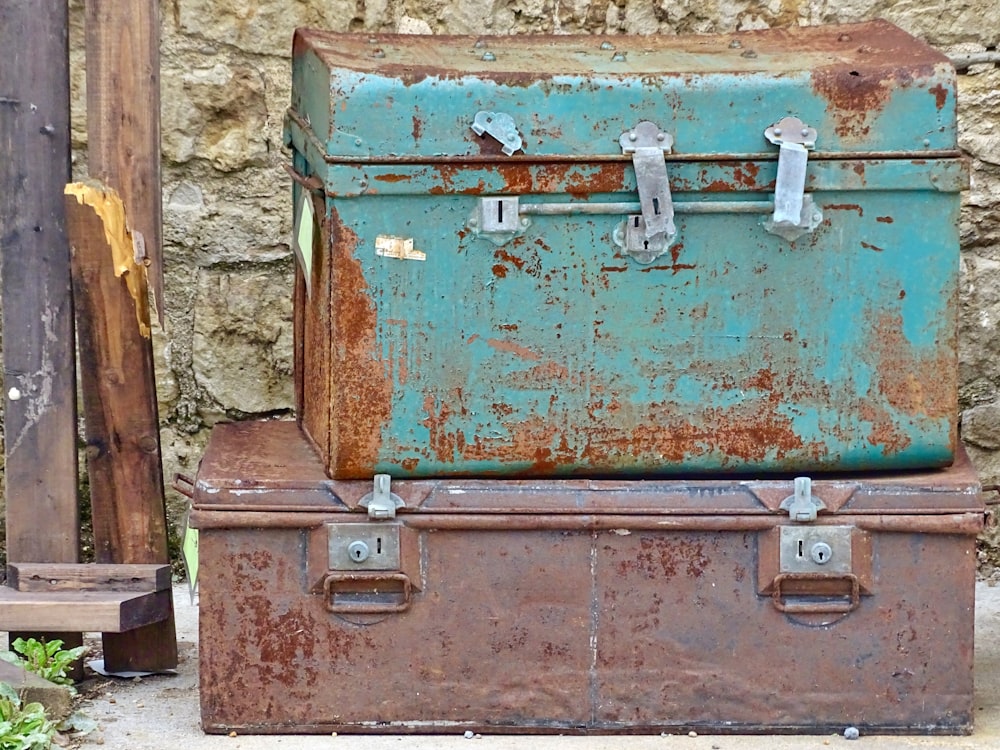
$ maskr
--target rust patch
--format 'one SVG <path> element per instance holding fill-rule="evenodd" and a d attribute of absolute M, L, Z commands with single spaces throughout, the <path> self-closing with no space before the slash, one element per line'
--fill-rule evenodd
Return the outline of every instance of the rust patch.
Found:
<path fill-rule="evenodd" d="M 411 457 L 402 460 L 400 466 L 406 471 L 411 472 L 415 470 L 418 466 L 420 462 L 420 459 L 415 457 Z"/>
<path fill-rule="evenodd" d="M 812 74 L 813 89 L 828 102 L 828 109 L 833 115 L 836 133 L 843 138 L 859 140 L 869 133 L 869 121 L 883 109 L 891 93 L 891 81 L 883 78 L 877 71 L 856 69 L 852 66 L 839 65 L 816 70 Z"/>
<path fill-rule="evenodd" d="M 928 92 L 935 97 L 935 104 L 937 109 L 939 110 L 943 109 L 948 97 L 948 91 L 940 82 L 938 85 L 929 89 Z"/>
<path fill-rule="evenodd" d="M 704 552 L 702 542 L 683 539 L 644 536 L 639 539 L 639 547 L 634 558 L 619 560 L 616 566 L 618 574 L 624 577 L 635 571 L 648 580 L 662 579 L 670 580 L 682 573 L 689 578 L 700 578 L 711 563 L 710 559 Z"/>
<path fill-rule="evenodd" d="M 462 455 L 466 446 L 465 433 L 460 430 L 451 431 L 447 429 L 450 418 L 453 412 L 448 403 L 442 402 L 439 406 L 433 395 L 428 395 L 424 401 L 423 407 L 427 417 L 420 423 L 429 430 L 428 448 L 439 461 L 447 463 Z"/>
<path fill-rule="evenodd" d="M 523 258 L 516 256 L 501 248 L 494 252 L 494 256 L 496 259 L 505 261 L 509 263 L 519 270 L 523 270 L 525 266 L 526 262 Z"/>
<path fill-rule="evenodd" d="M 706 192 L 725 192 L 732 191 L 733 187 L 731 183 L 721 179 L 717 179 L 704 186 L 703 190 Z"/>
<path fill-rule="evenodd" d="M 859 141 L 868 135 L 871 124 L 879 115 L 895 90 L 909 86 L 922 79 L 932 78 L 935 74 L 934 62 L 930 60 L 925 46 L 917 40 L 897 36 L 893 45 L 873 37 L 871 45 L 863 44 L 857 48 L 857 59 L 814 70 L 812 74 L 813 89 L 828 102 L 827 108 L 835 120 L 835 132 L 846 140 Z"/>
<path fill-rule="evenodd" d="M 757 179 L 759 172 L 759 166 L 753 162 L 746 162 L 742 165 L 734 167 L 733 174 L 734 183 L 749 189 L 753 189 L 757 187 Z"/>
<path fill-rule="evenodd" d="M 495 403 L 490 406 L 492 412 L 499 418 L 503 418 L 508 416 L 513 413 L 514 409 L 509 404 L 503 403 Z"/>
<path fill-rule="evenodd" d="M 507 267 L 501 264 L 494 264 L 491 270 L 495 277 L 500 278 L 506 278 L 508 272 Z"/>
<path fill-rule="evenodd" d="M 957 413 L 957 369 L 955 363 L 955 342 L 951 341 L 945 346 L 937 346 L 930 355 L 920 355 L 904 337 L 902 315 L 897 312 L 883 311 L 875 317 L 876 322 L 872 330 L 871 347 L 874 368 L 877 375 L 876 391 L 869 394 L 874 398 L 880 396 L 894 409 L 903 414 L 914 417 L 945 418 Z"/>
<path fill-rule="evenodd" d="M 876 221 L 882 223 L 890 224 L 894 222 L 893 218 L 890 216 L 880 216 L 876 217 Z"/>
<path fill-rule="evenodd" d="M 381 182 L 394 183 L 409 181 L 412 179 L 412 175 L 402 174 L 383 174 L 374 176 L 374 179 Z"/>
<path fill-rule="evenodd" d="M 908 448 L 912 442 L 908 435 L 899 431 L 889 412 L 873 403 L 861 403 L 859 407 L 859 415 L 861 419 L 871 424 L 867 439 L 869 444 L 876 447 L 881 447 L 884 455 L 890 455 L 897 454 Z"/>
<path fill-rule="evenodd" d="M 423 123 L 416 113 L 412 117 L 412 135 L 415 143 L 422 139 Z"/>
<path fill-rule="evenodd" d="M 330 472 L 336 478 L 357 478 L 368 477 L 379 456 L 382 440 L 382 430 L 391 419 L 393 386 L 389 362 L 383 361 L 382 350 L 377 341 L 377 314 L 360 261 L 355 256 L 358 246 L 358 236 L 339 221 L 336 209 L 332 208 L 328 220 L 331 283 L 336 292 L 331 299 L 331 343 L 336 364 L 332 381 L 331 399 L 338 413 L 331 421 Z M 348 425 L 347 429 L 339 429 L 339 425 Z"/>
<path fill-rule="evenodd" d="M 844 210 L 855 211 L 862 218 L 864 214 L 862 206 L 855 204 L 828 204 L 823 206 L 829 210 Z"/>
<path fill-rule="evenodd" d="M 775 374 L 770 370 L 762 368 L 756 373 L 742 382 L 741 387 L 745 390 L 754 390 L 769 391 L 773 390 L 775 383 Z"/>
<path fill-rule="evenodd" d="M 884 248 L 862 241 L 860 244 L 865 248 L 879 253 L 884 252 Z"/>
<path fill-rule="evenodd" d="M 487 344 L 495 350 L 514 354 L 518 357 L 527 360 L 536 361 L 541 359 L 540 355 L 528 348 L 510 341 L 492 338 L 486 340 Z"/>

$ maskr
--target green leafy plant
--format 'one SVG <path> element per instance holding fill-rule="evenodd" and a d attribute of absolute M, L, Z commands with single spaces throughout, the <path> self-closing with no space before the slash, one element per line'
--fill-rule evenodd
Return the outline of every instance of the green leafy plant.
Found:
<path fill-rule="evenodd" d="M 16 690 L 8 683 L 0 683 L 0 750 L 49 750 L 52 738 L 56 731 L 56 726 L 46 715 L 44 707 L 39 703 L 29 703 L 23 706 Z"/>
<path fill-rule="evenodd" d="M 51 682 L 62 685 L 71 685 L 73 681 L 66 674 L 67 669 L 85 653 L 86 647 L 82 646 L 63 650 L 64 641 L 57 639 L 46 641 L 39 641 L 33 638 L 26 639 L 16 638 L 11 645 L 13 651 L 0 652 L 0 658 L 34 673 Z"/>

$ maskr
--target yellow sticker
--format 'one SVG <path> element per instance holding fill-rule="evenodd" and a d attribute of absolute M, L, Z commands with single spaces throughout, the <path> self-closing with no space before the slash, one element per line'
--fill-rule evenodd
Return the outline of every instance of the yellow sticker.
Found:
<path fill-rule="evenodd" d="M 304 275 L 307 295 L 311 295 L 311 283 L 316 226 L 316 222 L 311 193 L 303 190 L 301 205 L 298 218 L 298 224 L 295 234 L 295 250 Z"/>
<path fill-rule="evenodd" d="M 198 581 L 199 533 L 196 528 L 192 528 L 189 522 L 190 510 L 190 505 L 184 520 L 184 531 L 182 545 L 182 556 L 187 574 L 190 596 L 193 603 Z"/>
<path fill-rule="evenodd" d="M 377 255 L 404 260 L 409 260 L 426 261 L 426 254 L 413 248 L 414 243 L 413 239 L 387 235 L 379 235 L 376 239 L 375 247 Z"/>

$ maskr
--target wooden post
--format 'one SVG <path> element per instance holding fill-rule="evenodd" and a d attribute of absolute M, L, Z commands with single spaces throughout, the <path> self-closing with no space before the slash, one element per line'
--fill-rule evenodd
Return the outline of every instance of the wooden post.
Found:
<path fill-rule="evenodd" d="M 124 200 L 132 231 L 142 235 L 147 256 L 148 276 L 156 304 L 160 326 L 164 325 L 163 298 L 161 174 L 160 155 L 160 19 L 158 2 L 154 0 L 86 0 L 86 30 L 88 169 L 90 176 L 114 188 Z"/>
<path fill-rule="evenodd" d="M 84 374 L 99 361 L 103 377 L 83 381 L 97 562 L 122 563 L 168 563 L 164 492 L 151 342 L 139 334 L 132 301 L 120 280 L 106 277 L 111 259 L 99 227 L 82 207 L 73 213 L 79 220 L 78 246 L 83 274 L 95 274 L 86 286 L 97 285 L 78 319 L 94 333 L 85 343 L 81 331 L 81 360 Z M 90 175 L 118 191 L 124 201 L 129 227 L 145 248 L 162 323 L 161 216 L 159 97 L 159 13 L 157 0 L 86 0 L 88 168 Z M 176 667 L 177 655 L 173 610 L 168 620 L 125 633 L 104 635 L 105 666 L 110 670 L 157 670 Z M 101 327 L 101 315 L 107 315 L 107 328 Z"/>
<path fill-rule="evenodd" d="M 68 17 L 66 2 L 48 3 L 43 10 L 36 0 L 5 0 L 0 3 L 0 225 L 5 426 L 5 478 L 7 558 L 15 562 L 77 562 L 79 553 L 77 486 L 75 359 L 69 249 L 65 232 L 63 189 L 70 176 Z M 59 635 L 69 646 L 81 642 L 79 634 L 65 633 Z"/>

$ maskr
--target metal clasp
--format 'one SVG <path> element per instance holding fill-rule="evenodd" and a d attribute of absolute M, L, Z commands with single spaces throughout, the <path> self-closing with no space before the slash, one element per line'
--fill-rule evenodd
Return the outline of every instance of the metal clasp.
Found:
<path fill-rule="evenodd" d="M 771 143 L 779 146 L 778 164 L 775 191 L 775 208 L 772 216 L 765 226 L 768 231 L 792 241 L 815 229 L 822 222 L 822 214 L 813 202 L 812 197 L 805 194 L 805 186 L 808 151 L 816 146 L 817 130 L 803 123 L 798 117 L 784 117 L 763 132 Z"/>
<path fill-rule="evenodd" d="M 522 149 L 523 141 L 517 129 L 515 121 L 509 114 L 501 112 L 479 111 L 475 116 L 471 128 L 478 135 L 488 134 L 502 144 L 503 153 L 509 156 Z"/>
<path fill-rule="evenodd" d="M 673 145 L 673 137 L 651 121 L 641 121 L 633 128 L 624 132 L 620 137 L 619 141 L 624 154 L 631 154 L 640 202 L 641 215 L 627 217 L 624 229 L 624 246 L 627 253 L 642 263 L 649 263 L 665 252 L 676 236 L 673 205 L 666 167 L 665 153 L 669 153 Z"/>
<path fill-rule="evenodd" d="M 365 495 L 359 502 L 360 507 L 367 508 L 369 517 L 374 520 L 382 520 L 395 518 L 397 508 L 405 507 L 404 501 L 397 495 L 391 492 L 391 477 L 387 474 L 375 474 L 373 491 Z"/>
<path fill-rule="evenodd" d="M 811 479 L 807 477 L 799 477 L 794 479 L 794 494 L 783 500 L 779 507 L 783 510 L 787 510 L 792 521 L 802 523 L 816 520 L 818 510 L 826 510 L 826 505 L 822 500 L 811 493 Z"/>

